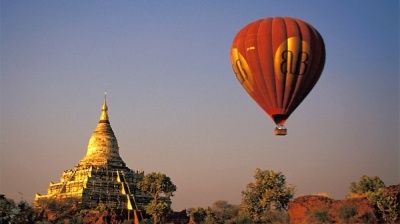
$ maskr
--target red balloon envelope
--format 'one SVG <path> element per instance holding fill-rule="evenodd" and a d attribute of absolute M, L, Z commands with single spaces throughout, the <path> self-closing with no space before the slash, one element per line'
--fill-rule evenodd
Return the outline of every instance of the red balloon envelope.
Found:
<path fill-rule="evenodd" d="M 309 24 L 299 19 L 275 17 L 262 19 L 250 23 L 239 31 L 233 41 L 230 54 L 232 67 L 237 78 L 247 92 L 258 104 L 274 121 L 278 125 L 275 130 L 275 134 L 280 135 L 286 135 L 286 129 L 283 125 L 291 114 L 305 98 L 317 82 L 323 69 L 325 61 L 325 48 L 323 40 L 318 31 Z"/>

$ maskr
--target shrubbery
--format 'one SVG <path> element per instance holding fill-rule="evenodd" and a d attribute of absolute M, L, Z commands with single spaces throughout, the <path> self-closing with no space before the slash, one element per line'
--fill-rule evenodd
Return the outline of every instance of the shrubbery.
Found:
<path fill-rule="evenodd" d="M 390 223 L 394 223 L 397 219 L 397 203 L 395 198 L 388 193 L 385 185 L 383 181 L 379 177 L 375 176 L 369 176 L 363 175 L 358 182 L 352 182 L 350 186 L 351 195 L 356 194 L 366 196 L 368 200 L 378 208 L 380 215 L 384 221 Z"/>
<path fill-rule="evenodd" d="M 329 219 L 330 221 L 328 210 L 326 209 L 315 209 L 311 214 L 311 218 L 310 218 L 313 223 L 328 223 Z"/>
<path fill-rule="evenodd" d="M 357 215 L 358 211 L 356 207 L 352 205 L 343 205 L 339 210 L 339 218 L 343 220 L 346 223 L 348 223 L 350 219 L 356 215 Z"/>

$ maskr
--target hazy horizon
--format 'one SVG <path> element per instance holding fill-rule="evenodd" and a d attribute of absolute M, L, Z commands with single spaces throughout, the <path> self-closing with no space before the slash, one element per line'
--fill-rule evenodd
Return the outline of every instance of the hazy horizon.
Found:
<path fill-rule="evenodd" d="M 130 169 L 165 173 L 177 186 L 177 191 L 172 200 L 174 210 L 200 206 L 205 207 L 218 200 L 225 200 L 232 204 L 240 204 L 242 190 L 251 182 L 256 168 L 283 172 L 288 183 L 297 187 L 296 196 L 320 193 L 326 193 L 337 199 L 344 198 L 349 192 L 350 183 L 358 180 L 363 175 L 380 177 L 387 186 L 400 183 L 399 150 L 399 1 L 250 1 L 218 1 L 214 2 L 192 1 L 46 1 L 1 1 L 1 111 L 0 194 L 18 201 L 22 197 L 31 203 L 37 193 L 46 194 L 50 181 L 59 182 L 63 171 L 74 167 L 86 153 L 88 141 L 96 126 L 100 115 L 105 88 L 108 92 L 107 100 L 111 125 L 118 141 L 121 156 Z M 326 64 L 320 80 L 308 96 L 287 121 L 288 135 L 284 137 L 273 136 L 274 123 L 247 94 L 236 79 L 229 61 L 230 48 L 235 35 L 243 26 L 257 19 L 277 16 L 287 16 L 301 19 L 313 25 L 323 37 L 326 47 Z"/>

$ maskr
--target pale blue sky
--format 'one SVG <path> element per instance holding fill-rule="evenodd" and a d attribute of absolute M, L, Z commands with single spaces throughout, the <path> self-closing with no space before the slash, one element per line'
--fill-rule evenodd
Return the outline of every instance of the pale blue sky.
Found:
<path fill-rule="evenodd" d="M 1 1 L 1 160 L 0 193 L 19 201 L 21 191 L 25 200 L 31 202 L 36 192 L 45 194 L 50 181 L 58 182 L 63 170 L 73 168 L 86 153 L 87 144 L 100 116 L 104 90 L 107 89 L 110 121 L 119 143 L 121 156 L 131 169 L 148 172 L 159 171 L 169 175 L 178 189 L 172 201 L 175 210 L 197 206 L 207 206 L 220 199 L 239 205 L 242 191 L 252 179 L 256 168 L 280 171 L 287 177 L 287 182 L 297 187 L 297 196 L 324 192 L 338 199 L 345 197 L 351 182 L 356 181 L 363 175 L 377 175 L 388 185 L 399 184 L 399 2 L 395 0 L 385 1 L 309 1 Z M 325 67 L 319 82 L 304 102 L 300 105 L 287 122 L 288 134 L 285 138 L 273 136 L 274 124 L 241 87 L 233 74 L 229 59 L 230 47 L 237 32 L 245 25 L 257 19 L 275 16 L 286 16 L 299 18 L 312 24 L 321 34 L 325 41 L 327 55 Z"/>

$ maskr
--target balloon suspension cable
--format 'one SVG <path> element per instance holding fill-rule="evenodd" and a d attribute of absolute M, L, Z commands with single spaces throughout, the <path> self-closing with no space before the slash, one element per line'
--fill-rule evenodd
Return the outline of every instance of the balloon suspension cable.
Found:
<path fill-rule="evenodd" d="M 278 124 L 274 131 L 275 135 L 280 136 L 285 136 L 287 134 L 287 130 L 285 126 L 283 125 Z"/>

